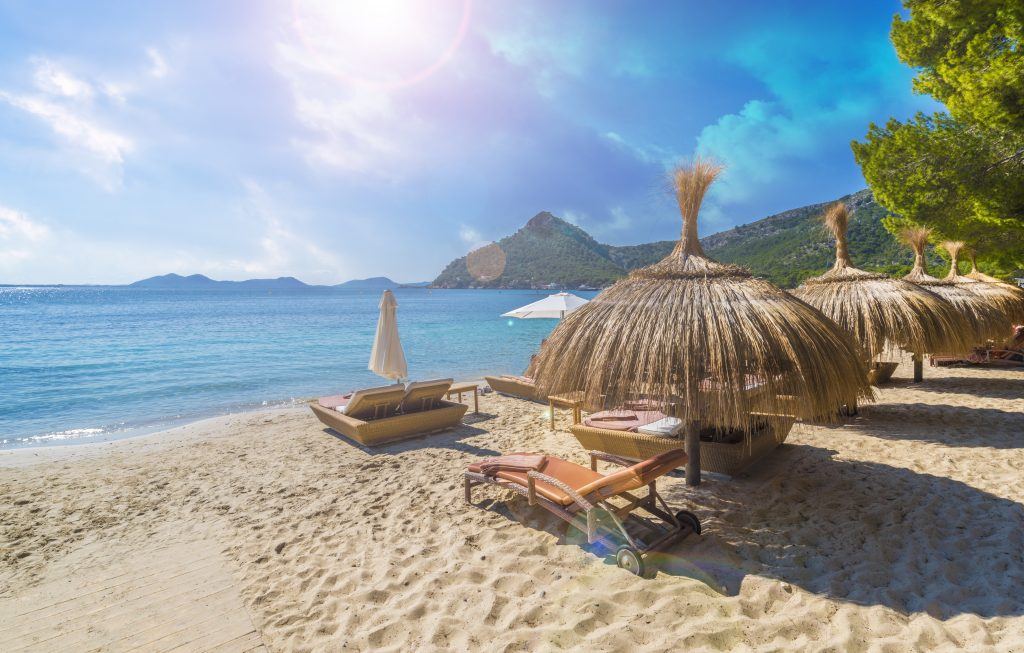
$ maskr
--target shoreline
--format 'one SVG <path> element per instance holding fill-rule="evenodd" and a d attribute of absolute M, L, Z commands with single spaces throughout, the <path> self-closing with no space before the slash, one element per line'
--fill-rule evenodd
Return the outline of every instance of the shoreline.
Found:
<path fill-rule="evenodd" d="M 276 402 L 269 401 L 246 408 L 213 413 L 201 412 L 195 415 L 175 418 L 155 418 L 159 423 L 148 426 L 144 425 L 103 433 L 42 443 L 28 443 L 0 444 L 0 465 L 9 458 L 9 454 L 22 451 L 35 452 L 42 450 L 60 450 L 70 448 L 109 445 L 119 442 L 169 434 L 189 426 L 201 424 L 210 421 L 263 413 L 272 413 L 281 411 L 300 410 L 306 408 L 310 402 L 316 401 L 318 397 L 307 397 Z M 455 379 L 453 383 L 476 382 L 480 387 L 487 386 L 484 377 L 463 380 Z M 42 436 L 26 436 L 30 438 L 46 437 L 50 433 Z M 49 458 L 53 458 L 52 454 L 43 454 Z M 88 426 L 76 430 L 88 430 Z"/>

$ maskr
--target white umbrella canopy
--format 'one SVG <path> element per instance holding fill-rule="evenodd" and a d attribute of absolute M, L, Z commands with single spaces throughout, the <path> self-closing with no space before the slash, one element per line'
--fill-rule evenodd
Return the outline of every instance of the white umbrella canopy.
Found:
<path fill-rule="evenodd" d="M 524 319 L 540 318 L 559 319 L 564 317 L 587 303 L 587 300 L 570 293 L 561 292 L 503 314 L 502 317 L 512 317 Z"/>
<path fill-rule="evenodd" d="M 391 290 L 385 290 L 382 295 L 379 307 L 380 311 L 375 340 L 371 354 L 368 369 L 380 376 L 397 381 L 408 376 L 408 369 L 398 332 L 396 312 L 398 304 Z"/>

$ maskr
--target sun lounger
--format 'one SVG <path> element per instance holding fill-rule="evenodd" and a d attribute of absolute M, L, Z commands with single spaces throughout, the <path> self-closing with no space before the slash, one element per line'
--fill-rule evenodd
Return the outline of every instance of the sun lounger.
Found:
<path fill-rule="evenodd" d="M 535 384 L 532 378 L 524 376 L 501 375 L 496 377 L 486 376 L 484 377 L 489 386 L 497 393 L 533 401 L 540 401 Z"/>
<path fill-rule="evenodd" d="M 452 378 L 409 383 L 400 405 L 402 412 L 406 414 L 434 409 L 440 403 L 452 385 Z"/>
<path fill-rule="evenodd" d="M 687 458 L 682 449 L 677 448 L 638 463 L 592 450 L 590 469 L 555 457 L 526 453 L 517 453 L 473 463 L 464 474 L 466 502 L 472 503 L 471 489 L 476 485 L 492 484 L 511 490 L 527 498 L 530 505 L 539 505 L 583 531 L 591 544 L 608 538 L 619 541 L 615 559 L 619 566 L 637 575 L 645 575 L 644 554 L 665 548 L 693 533 L 700 534 L 700 522 L 692 512 L 680 511 L 673 513 L 656 489 L 656 480 L 686 462 Z M 599 460 L 625 467 L 606 475 L 596 471 Z M 632 491 L 648 487 L 646 495 L 638 498 Z M 626 502 L 617 506 L 613 499 Z M 635 514 L 642 510 L 651 516 Z"/>
<path fill-rule="evenodd" d="M 335 431 L 364 445 L 373 446 L 428 434 L 458 426 L 467 410 L 467 405 L 445 401 L 441 398 L 451 384 L 449 379 L 409 385 L 408 389 L 401 384 L 358 391 L 348 396 L 324 397 L 309 406 L 321 422 Z"/>
<path fill-rule="evenodd" d="M 398 410 L 405 392 L 405 386 L 401 384 L 359 390 L 345 395 L 336 395 L 318 399 L 318 405 L 335 410 L 352 417 L 361 418 L 372 418 L 376 419 L 395 414 Z"/>

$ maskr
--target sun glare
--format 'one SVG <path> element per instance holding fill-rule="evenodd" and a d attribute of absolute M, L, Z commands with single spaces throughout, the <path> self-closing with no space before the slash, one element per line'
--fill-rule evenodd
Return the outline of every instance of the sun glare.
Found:
<path fill-rule="evenodd" d="M 332 74 L 351 82 L 381 87 L 402 87 L 422 81 L 444 66 L 456 51 L 464 38 L 470 17 L 471 0 L 294 0 L 294 25 L 310 56 L 325 73 Z"/>

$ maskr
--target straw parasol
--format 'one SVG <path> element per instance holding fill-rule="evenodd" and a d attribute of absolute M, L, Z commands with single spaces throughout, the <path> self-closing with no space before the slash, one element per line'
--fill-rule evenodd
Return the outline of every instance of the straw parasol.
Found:
<path fill-rule="evenodd" d="M 965 276 L 969 278 L 981 281 L 1001 284 L 1006 286 L 1011 289 L 1023 292 L 1024 290 L 1008 284 L 997 278 L 982 272 L 978 269 L 976 261 L 977 255 L 976 251 L 972 248 L 968 248 L 964 250 L 971 265 L 971 271 Z"/>
<path fill-rule="evenodd" d="M 966 351 L 972 343 L 967 342 L 964 335 L 969 327 L 951 303 L 915 284 L 855 268 L 849 255 L 847 237 L 850 212 L 845 204 L 838 202 L 828 209 L 822 219 L 836 240 L 836 260 L 834 266 L 824 274 L 807 280 L 792 293 L 821 311 L 850 333 L 859 345 L 863 360 L 877 362 L 901 349 L 911 352 L 915 359 L 915 380 L 919 380 L 918 365 L 924 353 Z"/>
<path fill-rule="evenodd" d="M 949 253 L 951 260 L 951 266 L 945 280 L 950 281 L 989 301 L 1006 315 L 1008 324 L 1001 336 L 1006 336 L 1012 324 L 1024 322 L 1024 298 L 1020 292 L 1007 284 L 989 282 L 965 275 L 959 274 L 959 256 L 966 244 L 961 241 L 944 241 L 941 246 Z"/>
<path fill-rule="evenodd" d="M 375 338 L 368 367 L 369 370 L 382 377 L 398 381 L 408 376 L 407 364 L 399 336 L 397 322 L 397 302 L 391 290 L 384 290 L 379 306 L 380 312 Z"/>
<path fill-rule="evenodd" d="M 970 328 L 966 336 L 977 342 L 983 341 L 993 337 L 998 337 L 1006 331 L 1006 316 L 995 306 L 981 297 L 963 288 L 963 284 L 957 284 L 949 280 L 937 278 L 928 274 L 924 253 L 932 230 L 924 227 L 906 227 L 901 232 L 899 237 L 915 251 L 915 262 L 912 271 L 902 278 L 907 281 L 921 285 L 952 303 L 966 320 Z"/>
<path fill-rule="evenodd" d="M 740 267 L 718 263 L 704 255 L 697 234 L 697 217 L 705 192 L 723 168 L 699 158 L 690 165 L 676 169 L 673 180 L 683 220 L 681 240 L 663 261 L 631 273 L 560 322 L 541 348 L 533 365 L 539 392 L 548 395 L 574 391 L 582 393 L 586 404 L 616 406 L 638 398 L 653 400 L 689 424 L 686 441 L 691 460 L 687 466 L 688 483 L 699 483 L 699 424 L 719 429 L 748 429 L 751 411 L 791 415 L 794 403 L 803 409 L 801 416 L 833 420 L 839 408 L 872 395 L 856 345 L 836 324 L 808 305 Z M 752 379 L 764 386 L 765 394 L 755 400 L 747 390 Z"/>

